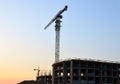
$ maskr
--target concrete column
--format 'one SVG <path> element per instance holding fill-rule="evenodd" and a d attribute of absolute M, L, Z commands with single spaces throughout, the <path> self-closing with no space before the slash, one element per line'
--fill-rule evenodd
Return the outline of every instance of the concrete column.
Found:
<path fill-rule="evenodd" d="M 64 61 L 63 68 L 63 84 L 67 84 L 67 70 L 66 63 Z"/>
<path fill-rule="evenodd" d="M 56 84 L 54 82 L 54 73 L 55 75 L 54 70 L 54 66 L 52 64 L 52 84 Z"/>
<path fill-rule="evenodd" d="M 71 60 L 70 65 L 70 84 L 74 83 L 73 82 L 73 60 Z"/>

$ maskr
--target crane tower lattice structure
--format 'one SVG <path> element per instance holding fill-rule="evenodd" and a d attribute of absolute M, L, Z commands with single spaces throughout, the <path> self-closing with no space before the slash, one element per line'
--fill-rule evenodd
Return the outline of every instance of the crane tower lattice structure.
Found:
<path fill-rule="evenodd" d="M 56 39 L 55 44 L 55 62 L 59 62 L 60 53 L 59 55 L 60 51 L 60 30 L 61 24 L 60 26 L 61 20 L 59 19 L 62 19 L 62 15 L 61 14 L 65 11 L 67 10 L 67 6 L 66 6 L 61 10 L 60 10 L 52 20 L 46 25 L 44 29 L 46 29 L 48 27 L 55 21 L 56 25 L 55 24 L 56 37 L 55 41 Z"/>

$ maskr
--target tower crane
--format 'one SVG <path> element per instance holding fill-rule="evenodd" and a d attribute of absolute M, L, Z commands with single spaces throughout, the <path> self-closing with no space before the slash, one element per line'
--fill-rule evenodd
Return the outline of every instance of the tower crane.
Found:
<path fill-rule="evenodd" d="M 34 71 L 37 71 L 37 77 L 39 77 L 39 74 L 40 70 L 38 66 L 38 69 L 34 69 Z"/>
<path fill-rule="evenodd" d="M 66 6 L 61 10 L 60 10 L 50 22 L 46 25 L 44 29 L 48 28 L 55 20 L 56 25 L 55 26 L 56 37 L 55 42 L 55 62 L 59 62 L 59 58 L 60 46 L 60 30 L 61 24 L 60 26 L 61 20 L 59 19 L 62 19 L 62 15 L 61 15 L 65 10 L 66 12 L 68 7 Z"/>

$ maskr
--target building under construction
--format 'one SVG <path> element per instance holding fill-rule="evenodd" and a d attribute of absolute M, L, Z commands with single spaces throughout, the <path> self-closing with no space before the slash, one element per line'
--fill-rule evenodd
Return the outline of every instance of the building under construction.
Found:
<path fill-rule="evenodd" d="M 52 84 L 52 75 L 45 75 L 37 77 L 37 80 L 36 80 L 38 84 Z"/>
<path fill-rule="evenodd" d="M 120 84 L 120 63 L 116 62 L 104 61 L 99 60 L 85 59 L 68 59 L 70 60 L 65 60 L 57 62 L 52 65 L 53 68 L 52 75 L 48 74 L 49 75 L 45 74 L 42 75 L 38 76 L 37 75 L 37 79 L 34 82 L 34 83 L 30 81 L 18 83 L 19 84 Z"/>
<path fill-rule="evenodd" d="M 114 62 L 102 61 L 98 60 L 84 59 L 85 60 L 79 59 L 69 59 L 71 60 L 66 60 L 55 63 L 51 66 L 53 66 L 53 79 L 52 84 L 120 84 L 120 63 Z"/>

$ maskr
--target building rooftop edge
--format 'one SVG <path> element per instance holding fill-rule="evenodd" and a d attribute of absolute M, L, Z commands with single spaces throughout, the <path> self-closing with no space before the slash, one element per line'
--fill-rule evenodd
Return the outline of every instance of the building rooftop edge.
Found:
<path fill-rule="evenodd" d="M 116 61 L 104 60 L 97 59 L 87 58 L 70 58 L 66 59 L 61 59 L 57 62 L 56 62 L 53 64 L 65 61 L 76 60 L 87 61 L 100 62 L 109 63 L 113 63 L 120 64 L 120 62 Z"/>

